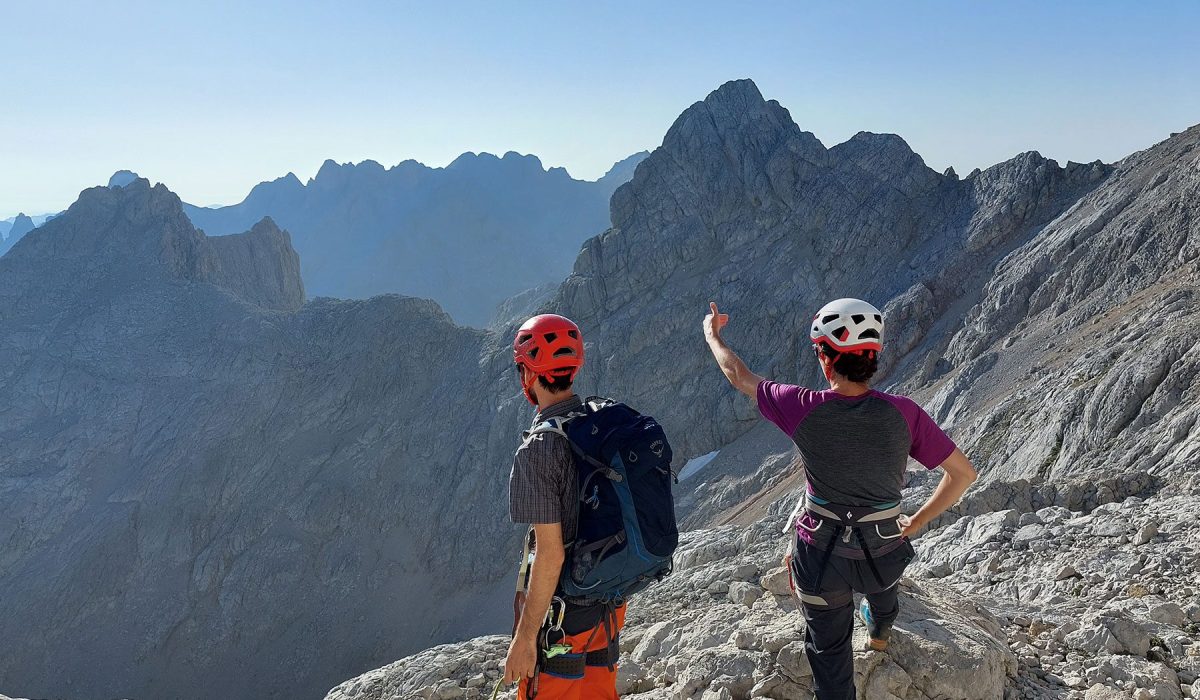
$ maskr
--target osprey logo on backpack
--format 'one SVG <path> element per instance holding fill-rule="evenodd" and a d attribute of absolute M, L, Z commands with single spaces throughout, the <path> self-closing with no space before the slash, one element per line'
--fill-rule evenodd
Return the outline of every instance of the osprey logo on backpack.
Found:
<path fill-rule="evenodd" d="M 579 516 L 576 533 L 563 533 L 567 544 L 567 556 L 559 582 L 560 594 L 580 602 L 621 601 L 670 573 L 678 538 L 671 487 L 675 477 L 670 468 L 672 453 L 664 431 L 656 421 L 618 402 L 593 397 L 579 410 L 536 426 L 530 433 L 555 432 L 566 437 L 576 456 L 579 498 L 574 501 Z"/>

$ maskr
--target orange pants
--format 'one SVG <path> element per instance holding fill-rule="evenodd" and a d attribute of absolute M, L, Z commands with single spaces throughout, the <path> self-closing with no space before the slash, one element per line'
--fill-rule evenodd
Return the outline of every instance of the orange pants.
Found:
<path fill-rule="evenodd" d="M 532 680 L 522 680 L 519 687 L 518 700 L 617 700 L 615 665 L 612 671 L 602 666 L 586 666 L 583 679 L 569 680 L 542 673 Z M 571 645 L 573 653 L 601 650 L 609 645 L 610 640 L 602 621 L 597 628 L 567 637 L 562 643 Z M 612 630 L 614 636 L 623 628 L 626 606 L 622 605 L 615 610 L 616 623 Z M 536 683 L 534 695 L 530 693 L 530 683 Z"/>

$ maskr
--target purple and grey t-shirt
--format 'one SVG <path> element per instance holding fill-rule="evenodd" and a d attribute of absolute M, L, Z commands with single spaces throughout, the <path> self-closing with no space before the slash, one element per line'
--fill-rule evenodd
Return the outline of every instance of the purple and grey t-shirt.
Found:
<path fill-rule="evenodd" d="M 804 462 L 809 491 L 818 501 L 853 506 L 876 506 L 896 504 L 901 500 L 905 468 L 910 456 L 930 470 L 937 467 L 955 450 L 955 445 L 922 408 L 909 398 L 872 390 L 858 396 L 846 396 L 830 390 L 821 391 L 765 380 L 758 385 L 757 400 L 761 414 L 790 436 L 796 445 Z"/>

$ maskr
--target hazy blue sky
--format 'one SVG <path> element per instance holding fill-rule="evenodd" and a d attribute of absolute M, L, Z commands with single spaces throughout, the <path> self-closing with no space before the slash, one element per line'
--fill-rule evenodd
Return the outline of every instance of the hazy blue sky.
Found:
<path fill-rule="evenodd" d="M 309 178 L 325 158 L 393 164 L 408 157 L 441 166 L 465 150 L 532 152 L 578 177 L 597 178 L 615 159 L 657 144 L 678 113 L 730 78 L 752 77 L 766 97 L 778 99 L 801 125 L 830 146 L 861 130 L 898 132 L 939 171 L 951 164 L 962 174 L 1032 148 L 1060 160 L 1113 160 L 1200 121 L 1200 2 L 851 2 L 711 3 L 595 2 L 530 4 L 492 1 L 476 3 L 229 3 L 124 2 L 114 3 L 2 3 L 0 22 L 0 216 L 59 210 L 119 168 L 132 168 L 199 204 L 238 202 L 255 183 L 292 171 Z"/>

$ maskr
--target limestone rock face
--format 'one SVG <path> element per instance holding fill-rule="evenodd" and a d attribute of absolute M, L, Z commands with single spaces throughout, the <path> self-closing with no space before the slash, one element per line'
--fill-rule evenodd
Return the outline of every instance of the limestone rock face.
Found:
<path fill-rule="evenodd" d="M 305 290 L 301 279 L 299 258 L 291 245 L 288 233 L 280 230 L 270 218 L 258 222 L 249 232 L 205 239 L 214 252 L 211 268 L 207 272 L 207 280 L 232 292 L 235 296 L 263 307 L 286 311 L 296 311 L 305 302 Z"/>
<path fill-rule="evenodd" d="M 977 303 L 962 316 L 962 325 L 944 346 L 945 374 L 931 382 L 919 376 L 908 377 L 902 385 L 926 396 L 938 418 L 951 423 L 955 434 L 984 468 L 987 479 L 1039 479 L 1049 483 L 1149 469 L 1167 478 L 1195 471 L 1197 442 L 1189 427 L 1197 420 L 1200 403 L 1195 400 L 1200 365 L 1194 350 L 1200 327 L 1194 313 L 1200 281 L 1200 225 L 1194 209 L 1200 200 L 1200 127 L 1194 127 L 1143 152 L 1128 157 L 1097 187 L 1000 262 Z"/>
<path fill-rule="evenodd" d="M 699 322 L 712 299 L 732 316 L 725 336 L 755 371 L 775 379 L 817 386 L 821 383 L 806 335 L 811 314 L 831 297 L 853 296 L 875 301 L 891 319 L 882 385 L 899 384 L 928 403 L 955 364 L 942 358 L 947 341 L 962 327 L 964 315 L 983 298 L 986 284 L 1002 260 L 1044 235 L 1045 226 L 1111 177 L 1112 168 L 1099 164 L 1061 166 L 1035 153 L 1025 153 L 964 181 L 933 172 L 898 136 L 862 133 L 828 150 L 812 134 L 802 131 L 777 102 L 764 100 L 750 80 L 726 84 L 682 114 L 656 149 L 612 198 L 612 229 L 589 241 L 551 307 L 574 318 L 589 332 L 591 361 L 583 379 L 662 419 L 681 458 L 693 458 L 734 442 L 759 421 L 752 404 L 728 388 L 699 337 Z M 697 517 L 713 522 L 736 498 L 712 486 L 722 473 L 709 467 L 708 494 L 695 502 Z M 773 468 L 733 485 L 740 497 L 767 487 Z M 744 461 L 734 468 L 743 471 L 757 465 Z"/>

